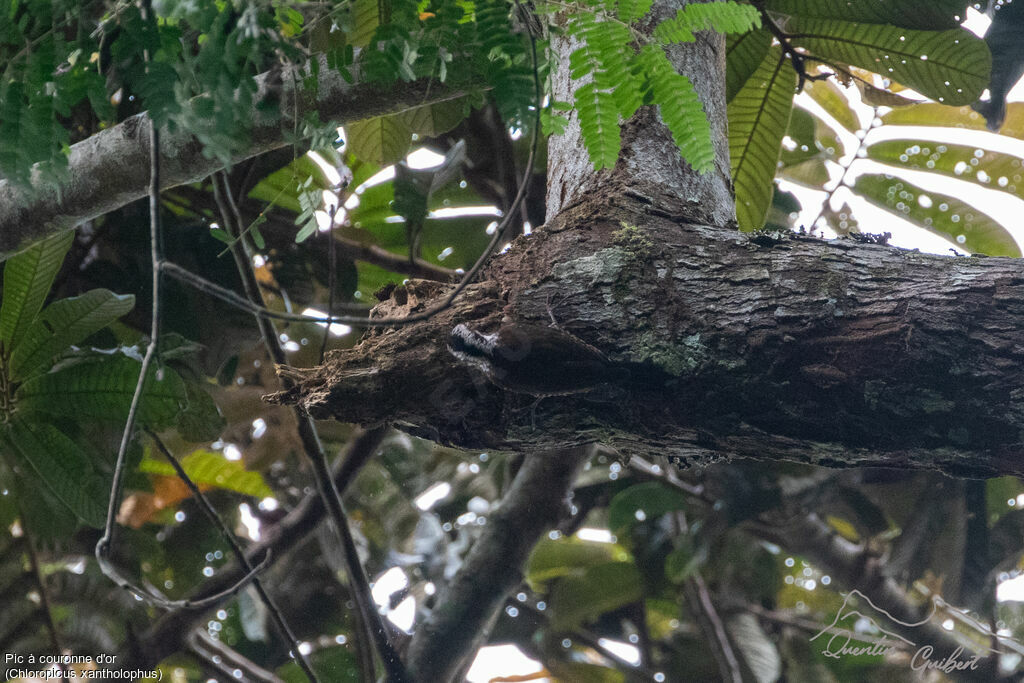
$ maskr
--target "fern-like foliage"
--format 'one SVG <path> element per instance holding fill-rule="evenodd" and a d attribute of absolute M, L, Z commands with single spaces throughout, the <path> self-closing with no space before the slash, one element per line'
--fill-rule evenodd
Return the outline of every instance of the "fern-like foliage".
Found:
<path fill-rule="evenodd" d="M 655 29 L 654 36 L 657 41 L 665 43 L 694 42 L 695 32 L 709 29 L 724 33 L 743 33 L 761 25 L 758 10 L 751 5 L 740 4 L 731 0 L 727 2 L 718 2 L 707 4 L 690 4 L 679 10 L 674 18 L 663 21 Z"/>
<path fill-rule="evenodd" d="M 476 48 L 484 57 L 483 76 L 491 87 L 499 111 L 506 122 L 520 128 L 529 127 L 531 119 L 529 111 L 536 101 L 533 77 L 533 66 L 527 39 L 522 35 L 514 33 L 510 16 L 513 5 L 505 0 L 478 0 L 475 7 Z"/>
<path fill-rule="evenodd" d="M 742 33 L 760 26 L 760 17 L 755 7 L 730 1 L 688 5 L 658 25 L 650 36 L 633 29 L 629 23 L 645 16 L 652 6 L 648 0 L 608 0 L 601 6 L 580 6 L 570 15 L 566 31 L 579 45 L 570 56 L 569 65 L 572 78 L 584 82 L 573 93 L 584 144 L 596 168 L 612 167 L 617 160 L 621 144 L 619 125 L 644 104 L 655 104 L 685 159 L 695 168 L 703 172 L 710 170 L 714 158 L 709 125 L 692 83 L 675 70 L 662 48 L 671 44 L 694 41 L 696 32 L 703 30 Z M 546 9 L 565 9 L 561 6 Z"/>

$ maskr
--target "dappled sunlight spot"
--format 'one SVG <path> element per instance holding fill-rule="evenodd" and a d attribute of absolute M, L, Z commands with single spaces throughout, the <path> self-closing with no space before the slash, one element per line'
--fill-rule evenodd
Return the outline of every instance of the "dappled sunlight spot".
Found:
<path fill-rule="evenodd" d="M 404 599 L 394 608 L 387 612 L 387 617 L 390 622 L 407 633 L 411 633 L 415 617 L 416 607 L 415 597 L 409 596 Z"/>
<path fill-rule="evenodd" d="M 341 175 L 335 166 L 327 161 L 324 157 L 314 150 L 311 150 L 306 153 L 307 157 L 311 159 L 324 174 L 328 181 L 333 186 L 341 185 L 342 179 Z"/>
<path fill-rule="evenodd" d="M 996 598 L 998 602 L 1007 602 L 1011 601 L 1020 602 L 1024 602 L 1024 574 L 1020 574 L 1012 577 L 1006 573 L 1001 573 L 998 578 L 999 579 L 996 589 Z"/>
<path fill-rule="evenodd" d="M 607 650 L 616 656 L 634 666 L 638 666 L 641 662 L 639 649 L 634 645 L 620 641 L 607 638 L 600 638 L 598 643 Z"/>
<path fill-rule="evenodd" d="M 545 671 L 540 662 L 527 656 L 515 645 L 507 644 L 505 645 L 493 645 L 480 648 L 466 676 L 466 680 L 472 683 L 488 683 L 493 679 L 502 677 L 527 676 Z M 546 678 L 531 679 L 539 683 L 543 683 L 552 679 Z"/>
<path fill-rule="evenodd" d="M 330 326 L 330 334 L 333 336 L 342 336 L 350 333 L 353 329 L 351 326 L 340 323 L 332 323 Z M 327 312 L 313 307 L 307 307 L 302 311 L 302 315 L 313 317 L 328 317 Z M 327 327 L 327 322 L 316 322 L 315 324 L 321 327 Z"/>
<path fill-rule="evenodd" d="M 448 496 L 452 489 L 451 485 L 447 482 L 440 482 L 431 486 L 414 499 L 414 503 L 419 510 L 426 511 L 430 509 L 436 504 Z"/>
<path fill-rule="evenodd" d="M 244 530 L 249 539 L 253 541 L 260 541 L 260 520 L 253 515 L 250 506 L 246 503 L 241 503 L 238 508 L 239 512 L 239 524 Z"/>
<path fill-rule="evenodd" d="M 615 543 L 617 539 L 609 530 L 590 527 L 583 527 L 576 532 L 576 537 L 584 541 L 604 543 Z"/>
<path fill-rule="evenodd" d="M 502 211 L 495 206 L 491 205 L 483 206 L 447 207 L 434 210 L 429 213 L 429 217 L 434 218 L 447 218 L 467 216 L 484 216 L 491 215 L 499 217 L 503 215 Z"/>
<path fill-rule="evenodd" d="M 406 588 L 409 584 L 408 578 L 403 570 L 399 567 L 392 567 L 377 577 L 371 587 L 371 594 L 376 604 L 382 608 L 386 608 L 389 604 L 391 595 Z"/>
<path fill-rule="evenodd" d="M 406 164 L 412 169 L 421 170 L 435 167 L 441 165 L 444 161 L 445 157 L 425 147 L 421 147 L 407 155 L 406 160 Z"/>

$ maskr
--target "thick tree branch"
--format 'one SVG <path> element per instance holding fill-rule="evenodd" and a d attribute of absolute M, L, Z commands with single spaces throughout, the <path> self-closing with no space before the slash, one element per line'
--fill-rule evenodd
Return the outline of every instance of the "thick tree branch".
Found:
<path fill-rule="evenodd" d="M 277 400 L 299 404 L 316 416 L 370 424 L 389 414 L 406 431 L 463 447 L 538 451 L 601 440 L 626 455 L 658 451 L 688 463 L 706 463 L 727 456 L 796 460 L 818 465 L 871 465 L 932 468 L 958 475 L 1024 474 L 1019 452 L 1024 416 L 1024 277 L 1019 259 L 938 257 L 884 246 L 801 238 L 767 241 L 725 228 L 689 223 L 664 210 L 629 195 L 628 190 L 617 197 L 595 199 L 566 211 L 544 233 L 521 239 L 491 266 L 488 281 L 471 288 L 454 308 L 411 328 L 368 335 L 357 348 L 334 353 L 320 369 L 286 370 L 300 383 Z M 623 372 L 609 391 L 545 399 L 536 410 L 536 430 L 527 407 L 534 398 L 501 390 L 447 352 L 448 334 L 459 322 L 491 332 L 507 319 L 546 324 L 548 304 L 563 328 L 605 353 Z M 396 315 L 429 307 L 438 284 L 414 283 L 397 291 L 377 314 Z"/>
<path fill-rule="evenodd" d="M 541 535 L 557 523 L 562 514 L 577 471 L 586 459 L 590 448 L 577 448 L 528 458 L 501 504 L 488 518 L 487 523 L 458 572 L 439 599 L 427 620 L 418 626 L 409 648 L 408 665 L 413 678 L 418 681 L 448 682 L 459 671 L 465 660 L 485 638 L 508 593 L 521 583 L 523 565 Z"/>
<path fill-rule="evenodd" d="M 27 190 L 0 179 L 0 260 L 44 237 L 95 218 L 145 196 L 147 179 L 143 171 L 149 165 L 148 141 L 151 121 L 144 112 L 70 147 L 68 180 L 57 188 L 42 189 L 42 183 Z M 258 91 L 251 116 L 251 145 L 235 159 L 234 163 L 288 145 L 296 123 L 315 111 L 323 121 L 335 121 L 340 125 L 455 98 L 463 93 L 442 84 L 424 81 L 383 86 L 362 82 L 357 68 L 352 66 L 353 82 L 349 83 L 321 57 L 316 96 L 296 88 L 306 74 L 302 71 L 293 75 L 277 69 L 257 76 Z M 173 134 L 165 132 L 161 140 L 161 189 L 199 181 L 225 166 L 220 160 L 204 157 L 199 141 L 181 130 Z M 258 110 L 257 103 L 274 102 L 282 116 L 272 117 Z"/>

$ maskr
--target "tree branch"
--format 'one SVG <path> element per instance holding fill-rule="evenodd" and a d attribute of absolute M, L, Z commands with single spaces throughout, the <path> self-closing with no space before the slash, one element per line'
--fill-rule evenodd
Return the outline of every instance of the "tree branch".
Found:
<path fill-rule="evenodd" d="M 557 523 L 564 511 L 564 503 L 578 471 L 590 453 L 589 447 L 540 454 L 527 459 L 499 507 L 492 514 L 456 575 L 436 601 L 437 606 L 426 620 L 418 626 L 409 648 L 408 666 L 414 680 L 443 682 L 451 679 L 485 638 L 508 593 L 521 583 L 523 566 L 534 546 L 544 532 Z"/>
<path fill-rule="evenodd" d="M 686 222 L 664 200 L 656 207 L 627 190 L 581 202 L 492 262 L 484 282 L 469 289 L 454 308 L 410 328 L 368 336 L 355 348 L 339 352 L 320 368 L 282 371 L 297 381 L 297 387 L 272 399 L 301 406 L 317 417 L 370 425 L 385 413 L 411 433 L 460 447 L 539 451 L 599 440 L 626 455 L 660 452 L 686 463 L 708 463 L 724 457 L 794 460 L 828 466 L 870 465 L 937 469 L 958 476 L 1024 475 L 1024 464 L 1018 456 L 1024 406 L 1024 280 L 1016 259 L 942 257 L 846 240 L 826 241 L 797 236 L 779 240 L 743 236 L 732 229 Z M 532 397 L 501 390 L 447 351 L 450 332 L 459 323 L 490 333 L 508 321 L 547 325 L 549 304 L 563 328 L 612 360 L 609 391 L 550 398 L 539 405 L 535 430 L 528 410 Z M 412 282 L 376 308 L 372 317 L 397 316 L 428 308 L 440 285 Z"/>
<path fill-rule="evenodd" d="M 141 172 L 149 165 L 150 118 L 143 112 L 70 147 L 68 180 L 56 188 L 41 189 L 43 185 L 35 182 L 30 190 L 0 179 L 0 260 L 38 240 L 114 210 L 146 195 L 146 176 Z M 231 161 L 235 163 L 290 144 L 294 124 L 313 112 L 323 121 L 335 121 L 340 125 L 456 98 L 464 92 L 436 82 L 397 83 L 385 88 L 361 81 L 357 66 L 350 67 L 354 82 L 348 83 L 336 70 L 328 66 L 325 56 L 319 55 L 318 85 L 315 99 L 305 91 L 295 91 L 310 69 L 303 69 L 293 77 L 277 68 L 256 77 L 258 92 L 253 99 L 251 147 Z M 220 160 L 204 157 L 199 141 L 181 130 L 161 136 L 161 189 L 199 181 L 224 167 Z M 281 116 L 273 118 L 261 112 L 258 105 L 268 101 L 277 103 Z"/>

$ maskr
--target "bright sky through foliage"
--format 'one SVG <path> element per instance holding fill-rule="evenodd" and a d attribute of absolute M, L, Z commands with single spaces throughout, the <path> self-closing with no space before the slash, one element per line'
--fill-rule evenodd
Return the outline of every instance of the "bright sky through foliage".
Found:
<path fill-rule="evenodd" d="M 964 249 L 954 242 L 927 232 L 855 195 L 847 186 L 835 191 L 830 205 L 838 212 L 845 203 L 850 205 L 862 232 L 892 232 L 891 245 L 950 256 L 952 247 L 964 254 Z M 1024 201 L 1005 192 L 972 184 L 967 191 L 971 195 L 964 197 L 965 184 L 959 180 L 921 171 L 906 171 L 901 169 L 898 176 L 929 191 L 963 197 L 972 205 L 980 207 L 1009 231 L 1020 246 L 1024 247 L 1024 229 L 1018 219 L 1024 212 Z M 894 139 L 918 139 L 972 146 L 984 150 L 994 150 L 1024 158 L 1024 141 L 983 131 L 948 128 L 891 125 L 872 128 L 867 133 L 866 142 L 873 143 Z M 847 153 L 839 162 L 846 165 L 860 145 L 860 140 L 831 117 L 806 91 L 796 98 L 796 103 L 828 123 L 843 144 Z M 810 189 L 782 179 L 779 188 L 794 193 L 803 205 L 795 224 L 809 227 L 818 215 L 827 193 Z M 894 173 L 892 168 L 867 159 L 857 159 L 845 179 L 843 185 L 849 185 L 860 175 L 867 173 Z M 851 107 L 858 115 L 863 126 L 871 125 L 872 108 L 862 103 L 858 89 L 852 87 L 843 89 Z M 982 37 L 991 20 L 984 14 L 969 8 L 964 27 Z M 831 179 L 826 189 L 834 189 L 843 171 L 837 164 L 828 163 Z M 1024 85 L 1019 83 L 1009 94 L 1008 101 L 1024 101 Z M 824 221 L 819 221 L 815 230 L 820 232 Z M 824 235 L 833 236 L 825 227 Z"/>

